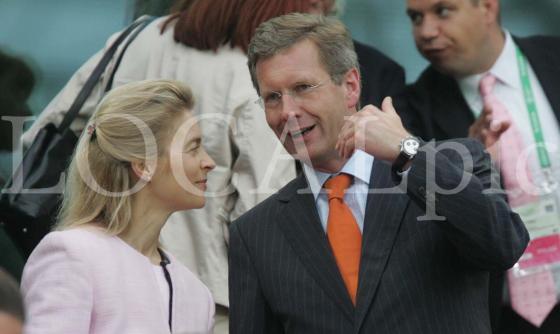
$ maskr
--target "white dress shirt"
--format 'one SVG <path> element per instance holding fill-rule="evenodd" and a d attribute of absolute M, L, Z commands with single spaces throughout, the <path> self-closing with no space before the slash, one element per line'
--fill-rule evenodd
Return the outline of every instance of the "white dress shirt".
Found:
<path fill-rule="evenodd" d="M 332 176 L 345 173 L 353 176 L 353 182 L 344 194 L 344 201 L 352 211 L 361 232 L 363 232 L 365 210 L 372 168 L 374 157 L 360 150 L 356 150 L 355 152 L 338 173 L 332 174 L 317 171 L 304 164 L 304 172 L 306 176 L 311 190 L 314 196 L 316 205 L 323 229 L 327 232 L 327 226 L 329 207 L 327 194 L 323 187 L 324 183 Z"/>
<path fill-rule="evenodd" d="M 510 33 L 505 31 L 506 39 L 504 48 L 489 72 L 497 78 L 493 93 L 500 102 L 506 107 L 512 118 L 515 125 L 522 134 L 526 149 L 533 150 L 529 156 L 529 167 L 536 185 L 542 184 L 544 177 L 536 153 L 534 137 L 523 93 L 516 55 L 515 43 Z M 560 156 L 559 152 L 560 136 L 558 123 L 550 104 L 530 64 L 528 64 L 529 76 L 547 149 L 549 153 L 554 175 L 558 176 Z M 486 73 L 482 73 L 466 77 L 458 80 L 459 86 L 467 102 L 475 117 L 479 116 L 483 108 L 483 102 L 479 90 L 479 82 Z"/>

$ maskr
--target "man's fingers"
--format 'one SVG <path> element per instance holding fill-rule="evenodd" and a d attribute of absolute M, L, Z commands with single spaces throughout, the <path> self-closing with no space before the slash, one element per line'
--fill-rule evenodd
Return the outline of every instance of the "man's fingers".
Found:
<path fill-rule="evenodd" d="M 511 121 L 503 121 L 501 126 L 499 134 L 501 135 L 503 133 L 509 129 L 511 125 Z"/>
<path fill-rule="evenodd" d="M 355 142 L 353 135 L 352 137 L 351 137 L 344 141 L 343 150 L 343 154 L 341 155 L 345 158 L 349 158 L 352 154 L 354 150 Z"/>
<path fill-rule="evenodd" d="M 388 96 L 383 99 L 381 108 L 383 112 L 395 114 L 397 114 L 397 113 L 392 103 L 392 98 L 389 96 Z"/>
<path fill-rule="evenodd" d="M 491 115 L 492 113 L 492 108 L 488 103 L 484 103 L 482 114 L 487 115 Z"/>
<path fill-rule="evenodd" d="M 351 140 L 355 131 L 356 118 L 354 116 L 347 118 L 347 119 L 339 133 L 337 143 L 335 148 L 336 148 L 339 153 L 339 154 L 342 158 L 344 155 L 344 149 L 347 141 Z"/>
<path fill-rule="evenodd" d="M 340 157 L 346 158 L 348 156 L 348 152 L 353 150 L 354 141 L 353 136 L 349 136 L 351 137 L 341 138 L 339 138 L 338 142 L 337 140 L 336 148 L 338 153 Z"/>
<path fill-rule="evenodd" d="M 484 129 L 488 127 L 484 120 L 479 118 L 469 127 L 469 137 L 473 138 L 477 138 L 480 139 L 481 135 L 481 133 Z"/>
<path fill-rule="evenodd" d="M 338 139 L 343 138 L 347 136 L 349 132 L 353 132 L 355 128 L 358 119 L 355 115 L 348 117 L 347 117 L 339 133 Z"/>
<path fill-rule="evenodd" d="M 500 134 L 506 131 L 511 126 L 511 122 L 509 121 L 501 121 L 493 120 L 490 125 L 490 130 L 495 133 Z"/>
<path fill-rule="evenodd" d="M 502 126 L 502 121 L 492 120 L 490 124 L 489 129 L 494 132 L 498 132 Z"/>
<path fill-rule="evenodd" d="M 483 118 L 483 126 L 486 127 L 490 127 L 491 122 L 493 121 L 493 117 L 492 114 L 485 114 Z"/>
<path fill-rule="evenodd" d="M 488 136 L 489 131 L 487 129 L 483 129 L 480 133 L 480 138 L 484 144 L 485 140 Z"/>
<path fill-rule="evenodd" d="M 365 106 L 356 114 L 360 115 L 367 114 L 372 114 L 379 111 L 380 112 L 381 110 L 373 105 L 369 104 Z"/>

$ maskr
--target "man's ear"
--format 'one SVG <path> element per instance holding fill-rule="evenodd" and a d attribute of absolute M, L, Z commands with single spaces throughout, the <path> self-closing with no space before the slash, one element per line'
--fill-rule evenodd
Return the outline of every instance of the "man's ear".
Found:
<path fill-rule="evenodd" d="M 500 7 L 499 0 L 479 0 L 480 2 L 479 4 L 485 12 L 487 22 L 491 24 L 495 23 L 499 25 L 500 17 Z"/>
<path fill-rule="evenodd" d="M 343 84 L 346 90 L 346 104 L 349 109 L 355 108 L 357 109 L 359 105 L 360 96 L 361 92 L 361 88 L 360 73 L 356 68 L 352 68 L 345 74 Z"/>
<path fill-rule="evenodd" d="M 146 161 L 133 161 L 135 162 L 131 162 L 131 168 L 134 174 L 137 178 L 142 180 L 148 182 L 150 181 L 153 174 L 153 172 L 149 166 L 144 162 Z"/>

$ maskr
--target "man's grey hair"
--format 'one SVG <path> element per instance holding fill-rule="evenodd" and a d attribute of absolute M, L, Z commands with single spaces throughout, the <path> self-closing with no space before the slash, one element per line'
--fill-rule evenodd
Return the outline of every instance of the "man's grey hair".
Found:
<path fill-rule="evenodd" d="M 248 64 L 254 87 L 260 93 L 256 75 L 256 66 L 259 61 L 271 57 L 303 40 L 310 40 L 317 46 L 321 63 L 329 74 L 331 79 L 335 84 L 340 85 L 345 75 L 350 69 L 355 68 L 359 71 L 358 61 L 351 36 L 344 24 L 337 19 L 318 15 L 293 13 L 274 18 L 263 23 L 257 28 L 248 48 Z"/>

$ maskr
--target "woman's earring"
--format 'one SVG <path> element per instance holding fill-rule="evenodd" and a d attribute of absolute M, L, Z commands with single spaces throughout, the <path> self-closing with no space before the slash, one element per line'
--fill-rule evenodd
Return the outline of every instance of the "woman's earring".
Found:
<path fill-rule="evenodd" d="M 149 173 L 146 173 L 142 174 L 142 180 L 146 182 L 150 182 L 152 177 L 153 176 Z"/>

